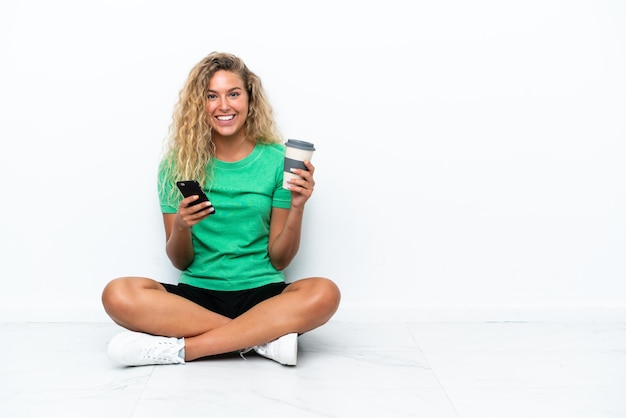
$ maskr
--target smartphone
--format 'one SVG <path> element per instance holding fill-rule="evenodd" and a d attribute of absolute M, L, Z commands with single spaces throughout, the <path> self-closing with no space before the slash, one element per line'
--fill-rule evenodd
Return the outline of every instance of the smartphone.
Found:
<path fill-rule="evenodd" d="M 204 192 L 198 181 L 194 180 L 185 180 L 183 181 L 177 181 L 176 185 L 184 197 L 188 197 L 194 195 L 198 195 L 199 197 L 197 200 L 191 203 L 191 206 L 204 202 L 209 200 L 207 196 Z M 211 213 L 215 213 L 215 208 L 210 205 Z"/>

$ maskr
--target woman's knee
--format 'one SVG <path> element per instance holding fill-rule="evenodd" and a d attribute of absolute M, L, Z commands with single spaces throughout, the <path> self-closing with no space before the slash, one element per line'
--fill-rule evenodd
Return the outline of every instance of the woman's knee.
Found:
<path fill-rule="evenodd" d="M 104 307 L 106 312 L 110 314 L 112 310 L 118 310 L 119 306 L 124 300 L 125 290 L 127 287 L 125 283 L 128 278 L 118 278 L 112 280 L 104 287 L 101 298 L 102 298 L 102 303 Z"/>
<path fill-rule="evenodd" d="M 339 306 L 341 295 L 339 288 L 332 280 L 321 277 L 311 278 L 309 283 L 310 285 L 310 301 L 313 309 L 319 312 L 323 316 L 331 317 L 336 312 Z"/>
<path fill-rule="evenodd" d="M 338 308 L 340 303 L 341 297 L 341 293 L 339 288 L 336 283 L 330 280 L 324 278 L 324 289 L 325 297 L 332 308 L 333 314 Z"/>
<path fill-rule="evenodd" d="M 113 280 L 108 283 L 103 290 L 102 295 L 102 302 L 106 312 L 110 314 L 123 311 L 129 309 L 134 305 L 133 301 L 138 295 L 140 290 L 156 286 L 155 282 L 150 279 L 135 277 L 121 277 Z"/>

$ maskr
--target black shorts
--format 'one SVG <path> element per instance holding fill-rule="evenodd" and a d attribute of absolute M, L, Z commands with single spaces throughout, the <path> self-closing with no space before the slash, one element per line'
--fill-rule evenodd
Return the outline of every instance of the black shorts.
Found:
<path fill-rule="evenodd" d="M 259 303 L 263 301 L 279 294 L 287 287 L 287 283 L 282 282 L 270 284 L 256 288 L 238 291 L 223 291 L 209 290 L 184 284 L 177 285 L 165 283 L 161 283 L 166 289 L 170 293 L 176 294 L 189 300 L 211 311 L 230 318 L 235 318 Z"/>

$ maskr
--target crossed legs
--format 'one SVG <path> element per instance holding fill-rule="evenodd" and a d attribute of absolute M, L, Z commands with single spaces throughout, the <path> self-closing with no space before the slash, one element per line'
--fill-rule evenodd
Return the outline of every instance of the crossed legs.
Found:
<path fill-rule="evenodd" d="M 340 298 L 339 288 L 331 281 L 320 277 L 303 279 L 289 284 L 282 293 L 258 304 L 234 320 L 208 310 L 180 296 L 170 293 L 159 283 L 151 279 L 138 277 L 125 277 L 113 280 L 105 288 L 102 295 L 102 301 L 106 312 L 117 324 L 130 330 L 163 336 L 185 338 L 185 361 L 191 361 L 203 357 L 231 352 L 265 343 L 289 333 L 305 333 L 326 323 L 338 309 Z"/>

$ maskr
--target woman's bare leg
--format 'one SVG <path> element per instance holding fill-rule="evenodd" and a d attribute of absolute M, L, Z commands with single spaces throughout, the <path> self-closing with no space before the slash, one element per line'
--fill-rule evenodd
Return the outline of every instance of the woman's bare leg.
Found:
<path fill-rule="evenodd" d="M 123 278 L 112 281 L 103 291 L 103 303 L 107 312 L 116 323 L 131 330 L 166 336 L 185 337 L 185 360 L 189 361 L 202 357 L 230 352 L 268 342 L 289 333 L 304 333 L 320 326 L 328 321 L 339 307 L 340 293 L 336 285 L 330 280 L 323 278 L 308 278 L 289 284 L 281 294 L 261 302 L 247 312 L 233 320 L 205 309 L 200 306 L 181 297 L 167 292 L 161 284 L 150 279 L 140 278 Z"/>
<path fill-rule="evenodd" d="M 126 277 L 113 280 L 105 288 L 102 295 L 102 301 L 106 312 L 117 324 L 130 330 L 171 337 L 187 337 L 199 335 L 227 323 L 230 319 L 206 309 L 180 296 L 168 292 L 162 284 L 151 279 L 136 277 Z"/>
<path fill-rule="evenodd" d="M 229 352 L 266 343 L 287 334 L 296 332 L 301 334 L 316 328 L 327 322 L 337 310 L 340 299 L 340 294 L 336 285 L 329 280 L 322 278 L 310 278 L 291 283 L 281 294 L 261 302 L 243 314 L 221 326 L 194 337 L 185 339 L 185 360 L 192 360 L 205 356 Z"/>

